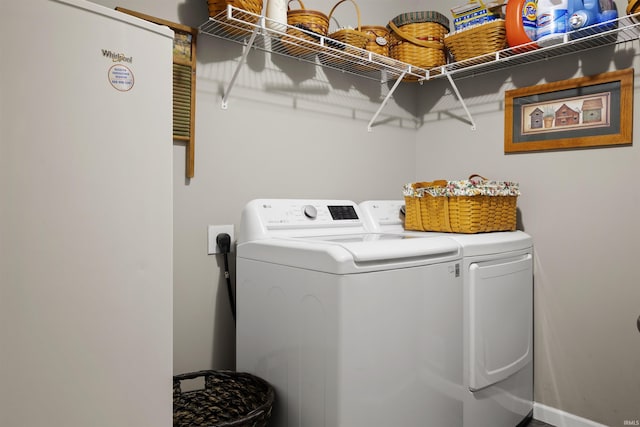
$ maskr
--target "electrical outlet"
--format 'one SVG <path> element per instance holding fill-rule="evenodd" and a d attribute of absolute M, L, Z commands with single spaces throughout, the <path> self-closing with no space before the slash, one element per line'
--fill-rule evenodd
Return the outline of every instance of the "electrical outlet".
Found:
<path fill-rule="evenodd" d="M 216 240 L 218 235 L 222 233 L 227 233 L 231 238 L 231 252 L 235 251 L 234 250 L 235 239 L 234 230 L 234 225 L 208 225 L 208 255 L 220 253 L 220 250 L 217 244 Z"/>

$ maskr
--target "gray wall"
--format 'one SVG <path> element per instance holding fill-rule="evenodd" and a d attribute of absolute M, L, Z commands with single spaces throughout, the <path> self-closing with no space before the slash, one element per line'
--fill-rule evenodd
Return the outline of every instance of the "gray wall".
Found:
<path fill-rule="evenodd" d="M 637 67 L 636 45 L 622 45 L 568 56 L 555 60 L 517 67 L 488 75 L 461 80 L 458 85 L 477 123 L 477 131 L 472 131 L 458 102 L 448 94 L 435 100 L 425 87 L 422 97 L 425 125 L 417 131 L 416 175 L 421 178 L 463 177 L 475 172 L 496 179 L 512 179 L 521 182 L 522 196 L 518 199 L 522 228 L 534 237 L 535 246 L 535 401 L 610 426 L 623 425 L 624 420 L 640 419 L 640 336 L 635 326 L 640 310 L 640 276 L 635 264 L 638 253 L 640 194 L 634 182 L 640 159 L 640 148 L 635 137 L 634 146 L 504 155 L 503 151 L 504 131 L 504 90 L 630 67 Z M 638 76 L 636 72 L 634 94 L 638 96 Z M 633 122 L 638 123 L 636 110 Z"/>
<path fill-rule="evenodd" d="M 184 146 L 174 146 L 175 236 L 174 282 L 174 368 L 176 373 L 211 368 L 234 368 L 234 332 L 218 258 L 206 255 L 207 224 L 238 224 L 241 207 L 253 197 L 293 197 L 366 199 L 399 197 L 403 182 L 439 178 L 459 178 L 475 172 L 497 179 L 519 180 L 523 194 L 519 201 L 524 229 L 534 236 L 536 248 L 535 295 L 535 397 L 538 402 L 609 425 L 640 418 L 640 337 L 635 329 L 640 294 L 639 277 L 633 259 L 638 252 L 640 194 L 632 184 L 640 159 L 640 147 L 626 147 L 510 155 L 503 155 L 504 90 L 636 65 L 636 43 L 497 72 L 461 81 L 460 88 L 474 114 L 478 129 L 472 132 L 446 81 L 402 85 L 381 118 L 387 122 L 368 134 L 366 126 L 388 86 L 379 85 L 258 52 L 252 53 L 231 95 L 228 111 L 220 108 L 221 93 L 229 81 L 241 52 L 238 45 L 201 35 L 199 43 L 195 178 L 187 182 L 184 177 Z M 98 0 L 109 7 L 118 5 L 196 27 L 207 18 L 206 1 Z M 417 1 L 360 0 L 363 24 L 382 24 L 400 12 L 429 9 L 449 15 L 450 1 L 434 0 L 427 6 Z M 328 11 L 334 2 L 307 0 L 307 8 Z M 349 18 L 349 7 L 343 4 L 345 19 Z M 620 11 L 627 3 L 618 0 Z"/>

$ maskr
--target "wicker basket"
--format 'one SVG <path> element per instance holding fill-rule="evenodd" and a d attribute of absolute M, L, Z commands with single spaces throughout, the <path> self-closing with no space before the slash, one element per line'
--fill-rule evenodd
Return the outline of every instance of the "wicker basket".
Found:
<path fill-rule="evenodd" d="M 329 25 L 329 18 L 323 13 L 318 11 L 305 9 L 304 3 L 300 0 L 289 0 L 288 4 L 287 21 L 288 26 L 286 33 L 292 37 L 283 36 L 281 40 L 288 53 L 293 56 L 309 58 L 314 56 L 318 50 L 318 44 L 320 41 L 320 36 L 327 36 Z M 290 5 L 292 1 L 297 1 L 300 5 L 302 9 L 291 10 Z"/>
<path fill-rule="evenodd" d="M 209 17 L 216 17 L 219 21 L 224 23 L 223 28 L 226 33 L 230 35 L 245 35 L 251 32 L 255 27 L 251 25 L 244 24 L 240 22 L 230 20 L 222 13 L 226 13 L 227 7 L 229 5 L 250 13 L 234 12 L 234 18 L 253 24 L 257 23 L 262 12 L 263 4 L 263 0 L 208 0 Z"/>
<path fill-rule="evenodd" d="M 350 0 L 354 5 L 357 17 L 357 29 L 343 28 L 329 34 L 328 36 L 330 40 L 327 41 L 328 46 L 334 50 L 327 50 L 324 55 L 320 56 L 320 61 L 328 65 L 339 66 L 351 62 L 358 57 L 363 57 L 362 51 L 365 47 L 369 39 L 367 34 L 362 31 L 360 10 L 355 0 Z M 333 6 L 328 17 L 330 22 L 336 8 L 347 0 L 341 0 Z M 336 55 L 335 50 L 347 53 L 356 57 L 348 60 L 348 56 Z M 339 43 L 332 43 L 336 41 Z"/>
<path fill-rule="evenodd" d="M 365 49 L 376 54 L 383 56 L 389 56 L 389 42 L 390 34 L 388 29 L 382 26 L 362 26 L 361 29 L 367 36 L 367 42 L 365 46 Z"/>
<path fill-rule="evenodd" d="M 453 56 L 454 60 L 458 62 L 475 58 L 474 62 L 480 63 L 489 61 L 493 59 L 492 53 L 506 48 L 506 39 L 505 20 L 499 19 L 447 35 L 444 42 L 446 47 Z"/>
<path fill-rule="evenodd" d="M 467 190 L 475 195 L 448 195 L 446 189 L 451 187 L 453 182 L 449 181 L 418 182 L 406 185 L 404 193 L 405 199 L 405 229 L 410 230 L 464 233 L 474 233 L 500 231 L 511 231 L 516 229 L 516 205 L 519 192 L 517 183 L 507 182 L 497 183 L 484 180 L 480 181 L 473 181 L 474 175 L 467 181 L 456 181 L 456 183 L 464 183 L 468 186 Z M 501 191 L 493 192 L 497 187 L 501 187 Z"/>
<path fill-rule="evenodd" d="M 173 427 L 266 427 L 271 414 L 275 394 L 273 388 L 265 381 L 251 374 L 228 371 L 216 371 L 209 370 L 173 376 Z M 204 377 L 205 389 L 182 392 L 181 387 L 181 381 Z"/>
<path fill-rule="evenodd" d="M 387 28 L 380 26 L 362 26 L 361 29 L 363 34 L 365 34 L 367 38 L 367 42 L 364 47 L 365 50 L 379 56 L 372 56 L 366 53 L 366 58 L 363 58 L 362 61 L 354 61 L 353 65 L 354 69 L 364 72 L 379 70 L 380 66 L 372 65 L 371 59 L 372 60 L 378 63 L 383 63 L 391 65 L 393 62 L 388 59 L 389 55 L 389 31 Z"/>
<path fill-rule="evenodd" d="M 389 57 L 425 69 L 444 65 L 446 61 L 444 39 L 449 30 L 449 20 L 442 14 L 432 11 L 406 13 L 396 16 L 388 25 L 390 31 Z"/>

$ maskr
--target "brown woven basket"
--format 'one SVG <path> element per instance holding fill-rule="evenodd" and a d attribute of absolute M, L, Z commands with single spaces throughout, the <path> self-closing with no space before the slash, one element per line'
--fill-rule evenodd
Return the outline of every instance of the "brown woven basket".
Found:
<path fill-rule="evenodd" d="M 352 2 L 355 8 L 357 19 L 357 29 L 343 28 L 329 34 L 328 46 L 334 49 L 348 53 L 353 55 L 362 57 L 362 52 L 358 50 L 363 50 L 369 40 L 367 34 L 362 31 L 360 11 L 358 4 L 353 0 L 348 0 Z M 352 60 L 345 59 L 346 57 L 333 55 L 330 51 L 320 57 L 321 62 L 331 65 L 337 66 L 351 62 Z M 336 8 L 346 0 L 341 0 L 333 6 L 328 17 L 330 22 Z M 335 41 L 340 43 L 331 43 Z M 354 47 L 358 49 L 350 48 Z"/>
<path fill-rule="evenodd" d="M 428 193 L 421 193 L 417 196 L 405 196 L 405 229 L 409 230 L 466 233 L 474 233 L 500 231 L 511 231 L 516 229 L 516 214 L 517 196 L 493 196 L 480 194 L 472 196 L 433 196 Z M 434 181 L 410 184 L 416 189 L 431 187 L 441 187 L 447 185 L 447 181 Z"/>
<path fill-rule="evenodd" d="M 230 371 L 219 371 L 208 370 L 178 375 L 173 377 L 173 427 L 266 427 L 270 418 L 275 394 L 272 386 L 262 379 L 250 374 Z M 200 390 L 186 391 L 181 391 L 181 381 L 195 379 L 204 378 L 205 388 Z"/>
<path fill-rule="evenodd" d="M 389 56 L 389 42 L 390 34 L 388 29 L 382 26 L 362 26 L 361 31 L 367 35 L 367 42 L 365 46 L 365 49 L 379 55 L 385 56 Z"/>
<path fill-rule="evenodd" d="M 318 11 L 305 9 L 304 3 L 300 0 L 289 0 L 288 4 L 287 21 L 288 26 L 286 33 L 292 37 L 283 36 L 281 40 L 287 52 L 293 56 L 303 57 L 307 58 L 312 57 L 316 54 L 320 40 L 320 36 L 327 36 L 329 25 L 329 18 L 323 13 Z M 297 1 L 300 5 L 302 9 L 291 10 L 290 5 L 292 1 Z"/>
<path fill-rule="evenodd" d="M 448 19 L 437 12 L 415 12 L 397 16 L 387 25 L 391 30 L 390 34 L 389 57 L 425 69 L 440 66 L 446 63 L 444 40 L 445 36 L 448 32 Z"/>
<path fill-rule="evenodd" d="M 444 40 L 445 45 L 449 51 L 453 56 L 454 60 L 458 62 L 475 58 L 474 62 L 486 62 L 493 59 L 493 53 L 506 48 L 506 37 L 505 20 L 499 19 L 451 34 L 447 35 Z"/>
<path fill-rule="evenodd" d="M 214 17 L 224 23 L 223 28 L 226 33 L 230 35 L 245 35 L 253 31 L 254 26 L 245 24 L 239 22 L 228 20 L 225 14 L 228 5 L 241 9 L 250 13 L 234 12 L 234 18 L 253 24 L 257 23 L 262 12 L 263 4 L 263 0 L 208 0 L 209 17 Z"/>
<path fill-rule="evenodd" d="M 379 55 L 378 57 L 373 56 L 371 59 L 376 62 L 390 63 L 384 59 L 389 57 L 389 31 L 387 28 L 380 26 L 362 26 L 361 29 L 363 34 L 365 34 L 367 38 L 367 42 L 364 47 L 364 50 L 371 52 L 374 54 Z M 373 71 L 380 68 L 374 65 L 373 67 L 368 54 L 367 58 L 354 63 L 353 67 L 357 70 L 362 71 Z"/>

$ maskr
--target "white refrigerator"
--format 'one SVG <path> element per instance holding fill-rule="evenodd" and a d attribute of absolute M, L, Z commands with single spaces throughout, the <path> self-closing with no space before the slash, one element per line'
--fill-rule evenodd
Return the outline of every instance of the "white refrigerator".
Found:
<path fill-rule="evenodd" d="M 2 0 L 0 8 L 0 191 L 0 426 L 7 427 L 169 427 L 172 423 L 172 147 L 172 30 L 81 0 Z"/>

